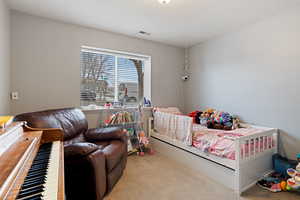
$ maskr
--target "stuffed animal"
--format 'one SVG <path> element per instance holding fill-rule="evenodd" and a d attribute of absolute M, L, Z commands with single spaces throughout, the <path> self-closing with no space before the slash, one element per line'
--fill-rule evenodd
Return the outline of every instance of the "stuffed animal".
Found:
<path fill-rule="evenodd" d="M 291 168 L 287 170 L 287 174 L 292 178 L 289 178 L 287 181 L 287 190 L 300 190 L 300 154 L 298 154 L 297 157 L 298 162 L 299 162 L 297 166 L 296 165 L 296 169 L 291 169 Z"/>
<path fill-rule="evenodd" d="M 203 112 L 200 116 L 200 124 L 204 126 L 207 126 L 207 122 L 208 122 L 211 116 L 214 112 L 215 110 L 211 108 L 207 109 L 204 111 Z"/>
<path fill-rule="evenodd" d="M 232 122 L 232 130 L 239 128 L 240 128 L 240 121 L 237 117 L 233 117 Z"/>
<path fill-rule="evenodd" d="M 193 118 L 193 123 L 200 124 L 200 117 L 202 113 L 202 112 L 197 110 L 195 111 L 194 111 L 188 114 L 188 116 Z"/>
<path fill-rule="evenodd" d="M 210 116 L 206 122 L 207 128 L 216 129 L 227 130 L 231 130 L 232 128 L 233 123 L 233 119 L 231 115 L 228 112 L 218 111 L 215 110 Z"/>

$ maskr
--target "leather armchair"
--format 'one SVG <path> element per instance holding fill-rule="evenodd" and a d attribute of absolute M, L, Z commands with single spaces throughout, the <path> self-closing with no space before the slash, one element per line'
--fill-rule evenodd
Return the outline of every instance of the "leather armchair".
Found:
<path fill-rule="evenodd" d="M 15 121 L 26 121 L 28 126 L 35 128 L 59 128 L 63 130 L 64 134 L 65 175 L 65 186 L 67 199 L 77 200 L 78 199 L 101 200 L 108 193 L 109 193 L 120 178 L 126 166 L 127 158 L 127 138 L 123 131 L 119 128 L 102 128 L 88 129 L 88 124 L 84 114 L 80 109 L 72 108 L 67 108 L 63 109 L 49 110 L 44 111 L 20 114 L 15 117 Z"/>

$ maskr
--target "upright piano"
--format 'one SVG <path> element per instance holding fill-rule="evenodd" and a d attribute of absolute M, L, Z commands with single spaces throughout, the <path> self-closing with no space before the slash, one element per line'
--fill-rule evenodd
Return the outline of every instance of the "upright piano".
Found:
<path fill-rule="evenodd" d="M 64 172 L 63 137 L 63 132 L 59 129 L 36 129 L 28 127 L 25 122 L 14 122 L 4 130 L 0 130 L 0 200 L 36 200 L 40 199 L 47 200 L 64 200 Z"/>

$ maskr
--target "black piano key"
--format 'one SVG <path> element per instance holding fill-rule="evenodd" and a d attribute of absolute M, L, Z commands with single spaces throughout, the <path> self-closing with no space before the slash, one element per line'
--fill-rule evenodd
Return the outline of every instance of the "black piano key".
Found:
<path fill-rule="evenodd" d="M 44 158 L 48 158 L 49 157 L 51 153 L 50 152 L 46 154 L 37 154 L 34 160 L 36 160 Z"/>
<path fill-rule="evenodd" d="M 40 162 L 42 161 L 36 161 L 38 162 L 34 162 L 33 161 L 32 166 L 41 165 L 49 163 L 46 161 Z M 49 159 L 50 158 L 46 159 L 49 160 Z"/>
<path fill-rule="evenodd" d="M 41 185 L 39 186 L 28 188 L 26 190 L 22 190 L 19 192 L 19 196 L 20 195 L 33 191 L 35 191 L 40 190 L 45 188 Z"/>
<path fill-rule="evenodd" d="M 38 177 L 40 178 L 31 179 L 27 179 L 29 180 L 24 181 L 22 185 L 27 185 L 34 184 L 40 182 L 46 181 L 46 177 Z"/>
<path fill-rule="evenodd" d="M 49 161 L 49 157 L 45 157 L 45 158 L 37 160 L 35 160 L 34 159 L 33 164 L 35 163 L 42 162 L 47 162 L 48 159 Z"/>
<path fill-rule="evenodd" d="M 40 172 L 47 171 L 48 171 L 48 168 L 36 168 L 31 170 L 30 171 L 29 169 L 28 174 L 40 171 Z"/>
<path fill-rule="evenodd" d="M 39 165 L 31 166 L 30 170 L 33 169 L 31 170 L 35 169 L 42 168 L 47 168 L 48 162 L 47 164 Z M 46 166 L 45 167 L 45 165 L 46 165 Z"/>
<path fill-rule="evenodd" d="M 34 176 L 35 175 L 47 173 L 47 170 L 38 170 L 40 171 L 35 171 L 28 173 L 27 177 L 28 176 Z"/>
<path fill-rule="evenodd" d="M 28 174 L 29 176 L 29 174 L 40 173 L 47 172 L 47 170 L 45 169 L 34 169 L 36 170 L 29 171 Z"/>
<path fill-rule="evenodd" d="M 47 175 L 47 171 L 41 171 L 39 172 L 34 172 L 27 175 L 27 177 L 31 178 L 32 177 L 40 177 L 45 176 L 46 173 Z"/>
<path fill-rule="evenodd" d="M 41 180 L 45 180 L 46 182 L 46 176 L 38 176 L 36 177 L 25 179 L 24 184 L 27 183 L 25 184 L 29 183 L 28 184 Z"/>
<path fill-rule="evenodd" d="M 38 177 L 44 177 L 46 173 L 38 173 L 40 174 L 36 174 L 30 175 L 30 174 L 24 179 L 27 180 Z"/>
<path fill-rule="evenodd" d="M 33 181 L 38 179 L 42 179 L 46 177 L 44 176 L 37 176 L 31 177 L 27 176 L 24 181 L 24 182 Z"/>
<path fill-rule="evenodd" d="M 37 155 L 37 158 L 44 156 L 49 156 L 50 153 L 51 155 L 51 148 L 49 151 L 37 152 L 36 157 Z"/>
<path fill-rule="evenodd" d="M 37 169 L 33 169 L 29 171 L 28 170 L 28 174 L 34 173 L 37 172 L 46 172 L 49 170 L 46 168 L 35 168 Z"/>
<path fill-rule="evenodd" d="M 37 155 L 40 156 L 45 155 L 49 155 L 51 153 L 51 149 L 47 150 L 45 150 L 37 152 Z"/>
<path fill-rule="evenodd" d="M 42 188 L 35 188 L 37 189 L 33 189 L 29 191 L 27 191 L 21 194 L 19 194 L 17 198 L 21 199 L 21 198 L 29 196 L 43 192 L 45 190 Z"/>
<path fill-rule="evenodd" d="M 44 156 L 42 157 L 43 156 L 40 157 L 36 159 L 35 158 L 33 162 L 46 161 L 49 159 L 49 156 Z"/>
<path fill-rule="evenodd" d="M 35 177 L 29 177 L 31 178 L 27 177 L 25 178 L 24 183 L 30 182 L 41 179 L 45 179 L 45 176 L 37 177 L 39 176 Z"/>
<path fill-rule="evenodd" d="M 33 187 L 21 188 L 21 189 L 19 193 L 20 194 L 24 193 L 26 191 L 33 190 L 31 189 L 38 188 L 43 188 L 44 190 L 44 185 L 42 184 L 38 184 L 40 185 L 31 186 Z"/>
<path fill-rule="evenodd" d="M 24 200 L 31 200 L 42 199 L 42 195 L 40 192 L 39 194 L 35 194 L 24 198 L 25 197 L 21 198 L 17 198 L 17 199 Z"/>
<path fill-rule="evenodd" d="M 50 155 L 51 154 L 50 150 L 49 152 L 45 152 L 37 153 L 37 158 L 44 157 L 46 157 Z"/>
<path fill-rule="evenodd" d="M 41 171 L 47 171 L 47 168 L 35 168 L 31 169 L 27 172 L 30 173 Z"/>
<path fill-rule="evenodd" d="M 25 179 L 26 181 L 29 180 L 27 181 L 32 180 L 39 178 L 44 178 L 46 173 L 44 174 L 38 174 L 31 176 L 27 176 Z"/>
<path fill-rule="evenodd" d="M 28 198 L 22 199 L 25 200 L 42 200 L 41 196 L 42 197 L 41 195 L 37 196 L 33 196 Z"/>
<path fill-rule="evenodd" d="M 43 180 L 39 180 L 41 181 L 37 181 L 33 183 L 27 184 L 23 184 L 21 188 L 22 191 L 24 188 L 24 190 L 28 188 L 34 187 L 40 185 L 42 185 L 46 182 Z"/>
<path fill-rule="evenodd" d="M 35 182 L 29 183 L 22 185 L 21 190 L 33 187 L 40 185 L 44 185 L 45 183 L 45 181 L 43 180 L 39 180 L 41 181 L 37 181 Z"/>
<path fill-rule="evenodd" d="M 39 167 L 47 167 L 48 165 L 48 163 L 45 163 L 41 164 L 36 164 L 32 165 L 32 168 Z"/>
<path fill-rule="evenodd" d="M 34 165 L 49 163 L 47 162 L 49 159 L 45 160 L 42 160 L 34 162 L 31 164 Z"/>
<path fill-rule="evenodd" d="M 41 164 L 32 164 L 31 168 L 29 169 L 32 169 L 40 167 L 45 167 L 46 165 L 46 168 L 49 162 Z"/>
<path fill-rule="evenodd" d="M 48 149 L 41 149 L 36 153 L 40 154 L 45 153 L 49 153 L 51 150 L 51 148 L 46 148 Z"/>
<path fill-rule="evenodd" d="M 51 148 L 48 149 L 44 150 L 42 150 L 37 152 L 37 155 L 48 154 L 51 152 Z"/>

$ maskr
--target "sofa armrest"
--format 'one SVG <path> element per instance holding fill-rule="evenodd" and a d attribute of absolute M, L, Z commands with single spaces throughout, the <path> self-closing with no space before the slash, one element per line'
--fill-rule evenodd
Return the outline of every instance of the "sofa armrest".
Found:
<path fill-rule="evenodd" d="M 120 128 L 113 127 L 109 127 L 107 128 L 96 128 L 90 129 L 85 133 L 85 137 L 87 141 L 92 142 L 98 141 L 113 140 L 120 140 L 126 143 L 127 143 L 127 136 L 125 131 L 124 131 Z"/>
<path fill-rule="evenodd" d="M 98 148 L 94 148 L 94 144 L 86 143 L 75 143 L 77 144 L 66 145 L 67 151 L 79 153 L 74 157 L 70 156 L 68 157 L 70 158 L 65 160 L 65 168 L 66 194 L 69 199 L 87 199 L 102 200 L 107 190 L 106 162 L 105 156 L 102 150 Z M 72 151 L 73 147 L 76 150 Z M 79 155 L 81 155 L 80 157 L 76 157 Z"/>
<path fill-rule="evenodd" d="M 64 146 L 64 155 L 66 159 L 72 159 L 80 157 L 86 156 L 97 150 L 98 150 L 98 146 L 94 144 L 85 142 L 83 142 L 81 143 L 69 144 Z"/>

